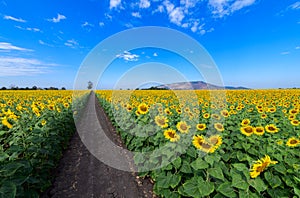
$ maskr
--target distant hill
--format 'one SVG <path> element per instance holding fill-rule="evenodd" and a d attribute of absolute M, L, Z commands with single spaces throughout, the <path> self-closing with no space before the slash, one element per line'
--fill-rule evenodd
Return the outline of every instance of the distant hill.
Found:
<path fill-rule="evenodd" d="M 182 82 L 169 84 L 156 86 L 157 87 L 152 87 L 152 89 L 163 89 L 180 90 L 188 90 L 192 89 L 197 90 L 214 89 L 224 89 L 223 87 L 211 84 L 201 81 L 193 81 L 191 82 Z M 249 89 L 250 88 L 242 87 L 237 87 L 229 86 L 225 86 L 225 89 L 234 90 L 242 89 L 243 90 Z"/>

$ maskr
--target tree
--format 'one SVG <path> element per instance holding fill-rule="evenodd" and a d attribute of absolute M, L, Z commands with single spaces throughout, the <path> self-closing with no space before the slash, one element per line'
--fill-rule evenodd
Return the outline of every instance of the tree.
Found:
<path fill-rule="evenodd" d="M 61 90 L 66 90 L 66 88 L 64 87 L 62 87 Z"/>
<path fill-rule="evenodd" d="M 92 89 L 93 85 L 94 84 L 90 81 L 88 81 L 88 86 L 87 87 L 88 89 Z"/>

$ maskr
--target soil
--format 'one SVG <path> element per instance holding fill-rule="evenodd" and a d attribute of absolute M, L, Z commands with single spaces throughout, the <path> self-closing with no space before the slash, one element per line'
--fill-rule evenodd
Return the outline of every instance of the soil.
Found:
<path fill-rule="evenodd" d="M 51 187 L 41 196 L 42 198 L 57 197 L 64 197 L 99 198 L 123 198 L 127 198 L 155 197 L 152 190 L 153 189 L 153 185 L 150 179 L 145 179 L 139 178 L 135 172 L 122 171 L 111 167 L 105 164 L 92 155 L 81 140 L 82 136 L 77 133 L 72 137 L 68 148 L 65 152 L 55 172 L 55 178 Z M 99 104 L 94 93 L 92 92 L 89 97 L 88 102 L 82 116 L 84 116 L 85 120 L 80 128 L 85 127 L 88 132 L 90 127 L 88 120 L 98 119 L 106 135 L 117 145 L 125 148 L 115 130 L 104 111 Z M 132 157 L 128 154 L 128 167 L 134 167 Z M 96 116 L 90 112 L 94 107 L 96 110 Z"/>

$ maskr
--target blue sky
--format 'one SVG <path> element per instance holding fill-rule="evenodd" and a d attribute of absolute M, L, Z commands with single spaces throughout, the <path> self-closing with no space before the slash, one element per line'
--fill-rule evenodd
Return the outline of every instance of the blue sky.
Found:
<path fill-rule="evenodd" d="M 168 27 L 184 33 L 196 40 L 204 47 L 214 60 L 219 70 L 225 85 L 259 88 L 300 87 L 300 1 L 286 0 L 205 0 L 200 1 L 192 0 L 137 0 L 133 1 L 117 0 L 79 0 L 75 1 L 61 0 L 45 0 L 41 1 L 31 0 L 0 0 L 0 87 L 14 85 L 21 87 L 31 86 L 47 87 L 51 86 L 72 88 L 78 71 L 85 58 L 96 45 L 108 37 L 121 31 L 144 26 L 155 26 Z M 165 50 L 151 48 L 120 52 L 114 55 L 115 59 L 100 80 L 99 88 L 108 88 L 117 87 L 116 83 L 124 73 L 138 65 L 153 62 L 171 65 L 189 80 L 203 80 L 202 76 L 195 73 L 191 64 L 181 57 Z M 120 86 L 126 88 L 133 88 L 134 79 L 130 78 Z M 171 82 L 177 78 L 166 77 Z M 146 65 L 151 68 L 151 63 Z"/>

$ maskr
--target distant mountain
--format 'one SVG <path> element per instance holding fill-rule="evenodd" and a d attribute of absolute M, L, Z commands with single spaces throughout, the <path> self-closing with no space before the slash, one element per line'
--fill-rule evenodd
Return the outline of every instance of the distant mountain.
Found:
<path fill-rule="evenodd" d="M 169 84 L 156 86 L 157 87 L 152 87 L 152 89 L 156 89 L 155 88 L 159 89 L 163 89 L 180 90 L 191 90 L 189 89 L 197 90 L 214 89 L 212 90 L 220 89 L 224 89 L 223 87 L 211 84 L 201 81 L 194 81 L 190 82 L 182 82 Z M 250 88 L 241 87 L 225 86 L 225 89 L 234 90 L 242 89 L 243 90 L 249 89 Z"/>

